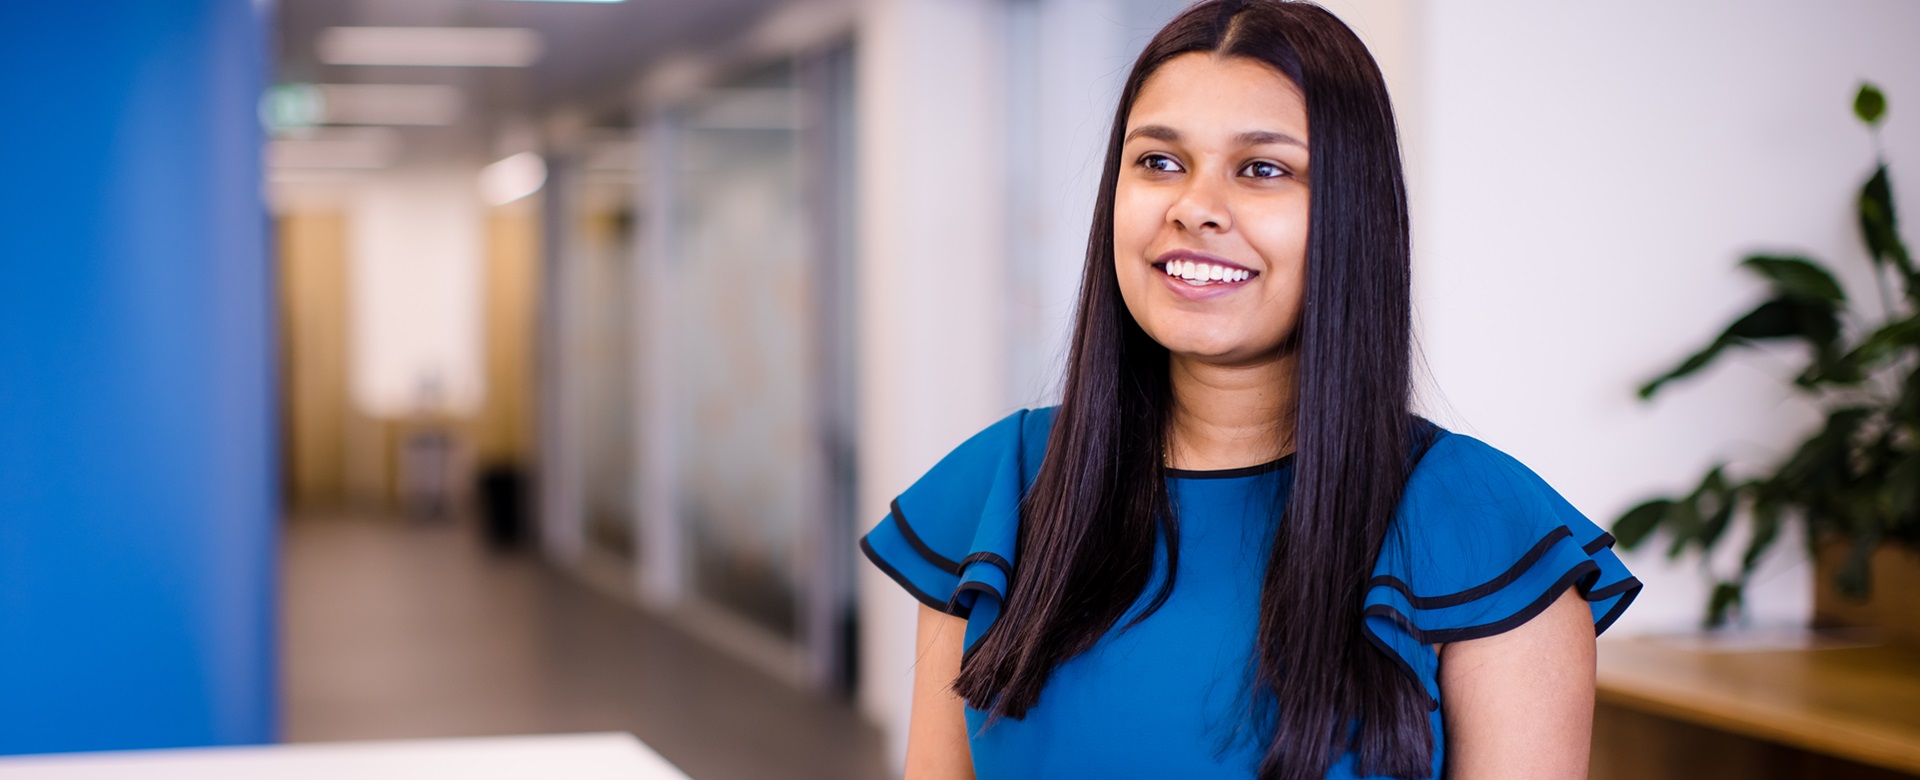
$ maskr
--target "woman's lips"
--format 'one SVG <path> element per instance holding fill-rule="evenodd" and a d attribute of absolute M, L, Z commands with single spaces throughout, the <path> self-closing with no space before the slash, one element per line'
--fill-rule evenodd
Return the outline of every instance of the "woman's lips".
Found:
<path fill-rule="evenodd" d="M 1177 250 L 1160 255 L 1152 264 L 1160 271 L 1171 287 L 1187 297 L 1209 297 L 1244 285 L 1259 276 L 1259 272 L 1213 256 L 1182 250 Z"/>

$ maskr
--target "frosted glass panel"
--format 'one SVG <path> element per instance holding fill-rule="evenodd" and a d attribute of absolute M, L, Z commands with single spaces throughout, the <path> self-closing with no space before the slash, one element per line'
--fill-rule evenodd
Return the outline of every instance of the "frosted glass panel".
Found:
<path fill-rule="evenodd" d="M 673 276 L 676 302 L 675 413 L 680 510 L 694 565 L 693 586 L 700 596 L 785 637 L 796 637 L 797 539 L 817 504 L 816 445 L 817 327 L 806 212 L 801 196 L 794 88 L 790 71 L 782 69 L 721 91 L 685 115 L 677 212 L 681 249 Z"/>
<path fill-rule="evenodd" d="M 576 363 L 585 379 L 579 388 L 583 425 L 581 429 L 583 496 L 587 542 L 595 549 L 629 560 L 637 554 L 634 530 L 633 401 L 630 389 L 633 372 L 631 246 L 633 221 L 622 205 L 582 209 L 586 213 L 573 228 L 577 231 L 576 312 L 571 312 L 579 339 Z"/>

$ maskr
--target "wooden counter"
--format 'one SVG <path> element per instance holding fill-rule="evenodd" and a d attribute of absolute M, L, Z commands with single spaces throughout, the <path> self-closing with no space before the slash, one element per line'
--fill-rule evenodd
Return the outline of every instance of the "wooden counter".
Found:
<path fill-rule="evenodd" d="M 1662 718 L 1895 772 L 1920 776 L 1920 651 L 1892 646 L 1827 647 L 1819 649 L 1715 649 L 1672 639 L 1636 638 L 1600 641 L 1597 697 L 1603 722 L 1609 708 Z M 1622 745 L 1606 745 L 1596 722 L 1596 765 L 1602 763 L 1599 751 L 1631 749 Z"/>

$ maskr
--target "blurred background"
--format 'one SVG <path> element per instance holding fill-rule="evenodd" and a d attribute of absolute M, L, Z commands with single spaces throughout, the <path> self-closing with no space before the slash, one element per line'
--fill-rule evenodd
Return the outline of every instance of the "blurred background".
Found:
<path fill-rule="evenodd" d="M 631 731 L 696 777 L 888 778 L 903 756 L 916 602 L 855 556 L 854 543 L 899 492 L 952 446 L 1015 408 L 1053 403 L 1107 127 L 1129 62 L 1180 0 L 252 0 L 171 0 L 108 5 L 10 3 L 0 13 L 0 138 L 9 152 L 0 211 L 0 754 L 251 743 L 604 730 Z M 1896 175 L 1919 176 L 1920 5 L 1900 0 L 1617 2 L 1342 0 L 1325 3 L 1367 40 L 1393 89 L 1412 191 L 1423 410 L 1515 454 L 1602 525 L 1653 492 L 1683 490 L 1711 461 L 1775 458 L 1820 418 L 1780 381 L 1790 366 L 1765 355 L 1725 363 L 1648 406 L 1632 390 L 1757 300 L 1762 287 L 1731 270 L 1741 253 L 1777 247 L 1816 254 L 1868 284 L 1849 204 L 1876 151 L 1848 112 L 1860 80 L 1878 82 L 1892 102 L 1881 145 Z M 1644 548 L 1625 556 L 1647 591 L 1608 636 L 1692 631 L 1710 584 L 1699 561 Z M 1811 608 L 1811 569 L 1801 544 L 1778 545 L 1749 592 L 1746 627 L 1805 625 Z"/>

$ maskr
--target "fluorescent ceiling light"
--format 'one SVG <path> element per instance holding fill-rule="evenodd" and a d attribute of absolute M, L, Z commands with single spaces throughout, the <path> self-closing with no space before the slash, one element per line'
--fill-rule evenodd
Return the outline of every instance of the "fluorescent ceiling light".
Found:
<path fill-rule="evenodd" d="M 494 205 L 504 205 L 533 194 L 541 189 L 547 177 L 547 168 L 543 158 L 533 152 L 523 152 L 505 158 L 483 168 L 479 177 L 479 186 L 483 200 Z"/>
<path fill-rule="evenodd" d="M 541 55 L 542 41 L 536 30 L 521 28 L 386 27 L 334 27 L 323 30 L 316 41 L 316 50 L 322 63 L 337 65 L 360 65 L 522 67 L 532 64 Z"/>
<path fill-rule="evenodd" d="M 360 84 L 318 84 L 321 123 L 336 125 L 400 125 L 435 126 L 452 124 L 460 118 L 464 105 L 464 93 L 456 87 L 443 85 Z"/>

